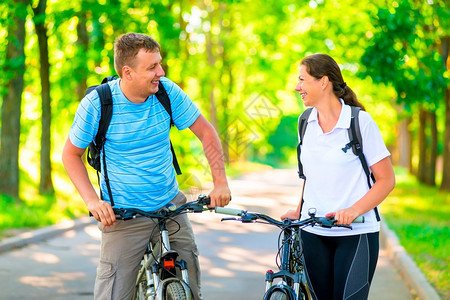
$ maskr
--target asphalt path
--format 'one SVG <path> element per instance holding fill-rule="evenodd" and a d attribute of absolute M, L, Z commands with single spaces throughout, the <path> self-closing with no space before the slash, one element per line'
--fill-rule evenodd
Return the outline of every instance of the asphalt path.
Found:
<path fill-rule="evenodd" d="M 10 300 L 17 299 L 49 299 L 80 300 L 93 298 L 93 288 L 100 247 L 100 235 L 96 225 L 92 223 L 78 230 L 70 230 L 53 238 L 0 254 L 0 299 Z M 244 224 L 232 221 L 221 222 L 221 214 L 207 213 L 190 215 L 200 253 L 200 262 L 202 270 L 202 288 L 205 300 L 243 300 L 262 299 L 264 288 L 264 275 L 267 269 L 276 270 L 276 256 L 279 231 L 274 227 L 263 224 Z M 296 207 L 298 191 L 295 170 L 272 170 L 249 175 L 230 181 L 233 197 L 230 207 L 265 213 L 277 219 L 287 208 Z M 404 300 L 413 299 L 406 284 L 382 248 L 369 299 Z M 194 193 L 202 192 L 197 188 Z"/>

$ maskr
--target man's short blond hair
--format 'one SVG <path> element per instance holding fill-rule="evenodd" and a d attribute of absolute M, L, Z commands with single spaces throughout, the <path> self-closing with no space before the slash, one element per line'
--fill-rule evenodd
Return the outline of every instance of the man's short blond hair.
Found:
<path fill-rule="evenodd" d="M 117 73 L 122 78 L 122 68 L 127 65 L 134 68 L 135 58 L 136 56 L 141 49 L 144 49 L 149 52 L 160 52 L 160 44 L 150 37 L 150 36 L 138 33 L 128 33 L 120 36 L 115 40 L 114 47 L 114 66 Z"/>

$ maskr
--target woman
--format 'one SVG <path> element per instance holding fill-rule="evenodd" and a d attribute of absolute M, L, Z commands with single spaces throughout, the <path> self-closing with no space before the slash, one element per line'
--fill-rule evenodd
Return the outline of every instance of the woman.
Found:
<path fill-rule="evenodd" d="M 303 59 L 300 66 L 298 83 L 295 90 L 299 92 L 305 105 L 313 107 L 303 139 L 300 159 L 306 179 L 303 196 L 296 210 L 289 210 L 280 218 L 305 219 L 310 208 L 315 208 L 318 216 L 335 216 L 338 224 L 351 224 L 354 219 L 362 214 L 366 218 L 363 224 L 352 224 L 353 230 L 340 227 L 329 229 L 318 227 L 307 227 L 302 230 L 301 237 L 304 247 L 305 269 L 313 298 L 321 300 L 338 299 L 367 299 L 378 257 L 380 225 L 374 210 L 388 195 L 395 186 L 395 178 L 388 151 L 376 124 L 367 112 L 361 111 L 359 115 L 359 121 L 365 158 L 376 181 L 370 189 L 360 160 L 353 152 L 344 150 L 349 141 L 347 132 L 350 125 L 351 110 L 350 106 L 358 106 L 364 108 L 358 101 L 354 93 L 345 83 L 338 65 L 330 56 L 323 54 L 314 54 Z"/>

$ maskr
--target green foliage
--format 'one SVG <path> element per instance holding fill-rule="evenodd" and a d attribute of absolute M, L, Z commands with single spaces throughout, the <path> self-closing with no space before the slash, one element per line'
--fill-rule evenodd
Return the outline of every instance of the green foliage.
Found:
<path fill-rule="evenodd" d="M 437 107 L 442 101 L 442 88 L 447 82 L 442 73 L 442 62 L 435 46 L 435 39 L 447 33 L 448 12 L 442 4 L 419 4 L 412 1 L 388 2 L 375 1 L 368 5 L 355 0 L 344 2 L 338 0 L 298 2 L 288 0 L 278 1 L 142 1 L 116 0 L 106 1 L 76 0 L 48 2 L 46 24 L 48 29 L 51 70 L 53 121 L 54 151 L 60 151 L 81 95 L 84 80 L 87 85 L 97 84 L 101 78 L 115 73 L 113 66 L 113 41 L 121 33 L 135 31 L 151 34 L 161 43 L 164 66 L 169 77 L 180 85 L 201 109 L 208 119 L 217 119 L 216 126 L 224 144 L 229 147 L 230 161 L 249 159 L 279 163 L 294 163 L 287 140 L 296 141 L 295 121 L 292 128 L 282 125 L 290 118 L 281 116 L 299 115 L 302 109 L 301 99 L 294 97 L 293 89 L 296 84 L 299 60 L 310 53 L 321 52 L 331 54 L 341 66 L 346 80 L 364 101 L 374 101 L 372 114 L 379 118 L 383 135 L 391 146 L 396 140 L 395 134 L 391 129 L 397 117 L 392 113 L 392 99 L 402 99 L 409 103 L 424 99 Z M 32 129 L 40 115 L 39 95 L 39 59 L 33 25 L 27 22 L 25 92 L 26 104 L 21 140 L 27 140 L 29 134 L 39 134 L 40 130 Z M 277 116 L 259 120 L 247 108 L 258 97 L 266 100 L 279 112 Z M 11 19 L 8 13 L 8 2 L 2 3 L 0 41 L 7 41 L 6 24 Z M 191 152 L 190 145 L 196 137 L 189 136 L 180 140 L 180 151 L 190 162 Z M 6 92 L 3 77 L 9 74 L 3 70 L 0 80 L 0 89 Z M 0 43 L 0 63 L 5 56 L 5 43 Z M 87 40 L 83 39 L 82 26 L 86 28 Z M 381 107 L 389 110 L 388 116 L 379 111 Z M 276 136 L 287 139 L 280 142 Z M 28 7 L 22 11 L 32 13 Z M 365 80 L 368 74 L 373 80 Z M 438 125 L 444 130 L 441 120 Z M 282 129 L 275 130 L 280 123 Z"/>
<path fill-rule="evenodd" d="M 381 205 L 381 209 L 383 216 L 387 221 L 391 229 L 395 231 L 399 238 L 401 243 L 412 257 L 429 281 L 439 292 L 443 299 L 447 299 L 450 295 L 450 283 L 448 277 L 450 269 L 449 260 L 450 254 L 448 245 L 450 244 L 450 222 L 448 219 L 450 212 L 450 194 L 442 192 L 435 188 L 429 187 L 419 183 L 413 176 L 409 175 L 405 169 L 396 168 L 396 178 L 397 182 L 395 190 L 391 194 Z"/>
<path fill-rule="evenodd" d="M 283 116 L 275 130 L 271 132 L 267 132 L 266 138 L 261 144 L 269 149 L 263 152 L 259 148 L 255 156 L 254 160 L 264 163 L 276 168 L 277 167 L 288 166 L 292 167 L 297 164 L 296 147 L 297 147 L 298 139 L 297 127 L 299 114 L 292 115 Z"/>
<path fill-rule="evenodd" d="M 361 77 L 369 76 L 378 83 L 392 84 L 397 92 L 397 102 L 405 104 L 408 110 L 413 103 L 429 103 L 431 109 L 435 110 L 442 101 L 444 91 L 448 81 L 444 76 L 445 72 L 445 65 L 439 53 L 436 31 L 438 21 L 435 17 L 435 10 L 442 14 L 440 6 L 428 4 L 417 4 L 407 1 L 400 1 L 371 11 L 373 28 L 367 33 L 369 45 L 360 60 L 366 69 L 360 73 Z"/>

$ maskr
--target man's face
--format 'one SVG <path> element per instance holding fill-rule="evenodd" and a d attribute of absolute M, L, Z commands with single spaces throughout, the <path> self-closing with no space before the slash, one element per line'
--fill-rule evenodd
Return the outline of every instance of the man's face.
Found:
<path fill-rule="evenodd" d="M 158 90 L 158 86 L 160 78 L 165 75 L 165 73 L 161 65 L 162 57 L 158 51 L 153 52 L 149 52 L 144 49 L 141 49 L 136 56 L 134 65 L 131 69 L 131 74 L 133 85 L 136 89 L 136 93 L 140 94 L 140 97 L 146 98 L 151 95 L 155 94 Z"/>

